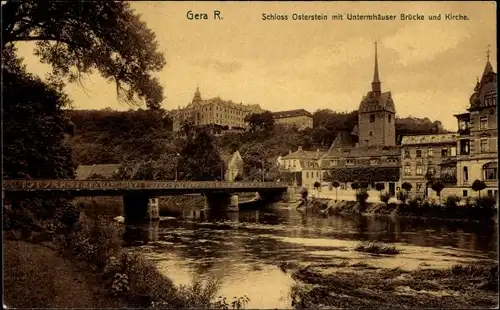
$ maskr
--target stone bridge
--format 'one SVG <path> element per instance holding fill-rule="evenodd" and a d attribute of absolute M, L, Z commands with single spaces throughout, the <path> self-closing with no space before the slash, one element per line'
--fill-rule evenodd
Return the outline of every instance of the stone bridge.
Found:
<path fill-rule="evenodd" d="M 59 196 L 77 197 L 82 196 L 123 196 L 125 214 L 127 219 L 145 217 L 150 212 L 157 213 L 158 204 L 156 197 L 163 196 L 190 194 L 203 194 L 206 199 L 206 208 L 214 207 L 233 210 L 238 210 L 238 197 L 235 193 L 244 192 L 258 192 L 261 199 L 270 202 L 280 201 L 287 188 L 286 184 L 277 182 L 229 182 L 207 181 L 168 181 L 154 180 L 150 181 L 142 180 L 60 180 L 24 180 L 8 179 L 3 181 L 3 195 L 8 200 L 17 200 L 30 197 Z"/>

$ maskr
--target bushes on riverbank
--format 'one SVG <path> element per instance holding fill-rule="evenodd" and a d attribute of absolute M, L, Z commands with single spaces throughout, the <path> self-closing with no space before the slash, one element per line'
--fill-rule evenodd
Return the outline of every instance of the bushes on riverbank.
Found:
<path fill-rule="evenodd" d="M 365 203 L 365 207 L 362 207 L 360 203 L 355 201 L 329 201 L 327 209 L 328 214 L 343 214 L 347 215 L 363 213 L 369 215 L 393 215 L 413 217 L 466 220 L 481 221 L 494 219 L 497 213 L 496 202 L 494 198 L 490 197 L 481 197 L 476 199 L 463 201 L 458 197 L 449 196 L 442 205 L 434 199 L 429 199 L 425 200 L 416 198 L 408 200 L 404 203 L 398 201 L 399 203 L 388 201 L 388 203 Z"/>

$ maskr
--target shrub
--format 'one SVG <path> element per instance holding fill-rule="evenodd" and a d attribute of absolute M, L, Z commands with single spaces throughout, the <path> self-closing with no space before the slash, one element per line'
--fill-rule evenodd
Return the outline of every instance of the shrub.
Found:
<path fill-rule="evenodd" d="M 385 189 L 385 187 L 384 183 L 377 183 L 376 182 L 375 187 L 377 191 L 381 191 Z"/>
<path fill-rule="evenodd" d="M 308 195 L 308 191 L 307 188 L 303 187 L 302 187 L 300 191 L 300 193 L 303 199 L 307 199 Z"/>
<path fill-rule="evenodd" d="M 360 187 L 360 183 L 356 181 L 355 181 L 351 183 L 351 188 L 354 190 L 358 190 Z"/>
<path fill-rule="evenodd" d="M 445 205 L 447 207 L 456 207 L 461 200 L 461 198 L 459 196 L 455 195 L 451 195 L 447 197 L 446 196 Z"/>
<path fill-rule="evenodd" d="M 386 245 L 378 243 L 360 243 L 362 244 L 358 244 L 355 248 L 355 251 L 376 254 L 382 254 L 393 255 L 400 254 L 400 250 L 398 249 L 394 246 Z"/>
<path fill-rule="evenodd" d="M 407 192 L 411 191 L 412 187 L 412 185 L 410 183 L 406 182 L 404 182 L 401 187 Z"/>
<path fill-rule="evenodd" d="M 364 205 L 369 196 L 367 192 L 366 191 L 363 191 L 356 193 L 356 200 L 362 205 Z"/>
<path fill-rule="evenodd" d="M 391 197 L 389 193 L 380 193 L 380 200 L 386 204 L 388 203 L 388 202 Z"/>
<path fill-rule="evenodd" d="M 481 195 L 481 191 L 487 188 L 487 186 L 485 182 L 477 179 L 472 183 L 471 187 L 473 190 L 478 192 L 479 194 L 480 197 Z"/>

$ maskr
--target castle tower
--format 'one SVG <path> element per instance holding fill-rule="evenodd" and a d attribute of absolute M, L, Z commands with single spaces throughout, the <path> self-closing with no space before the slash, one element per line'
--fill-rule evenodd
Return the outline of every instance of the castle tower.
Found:
<path fill-rule="evenodd" d="M 363 97 L 360 105 L 358 111 L 359 146 L 393 146 L 396 144 L 395 125 L 395 108 L 390 91 L 382 93 L 379 75 L 377 47 L 377 43 L 375 43 L 375 60 L 373 81 L 371 82 L 372 90 L 368 92 L 366 96 Z"/>
<path fill-rule="evenodd" d="M 200 90 L 199 92 L 199 87 L 197 87 L 192 101 L 193 104 L 199 104 L 203 101 L 201 95 Z"/>

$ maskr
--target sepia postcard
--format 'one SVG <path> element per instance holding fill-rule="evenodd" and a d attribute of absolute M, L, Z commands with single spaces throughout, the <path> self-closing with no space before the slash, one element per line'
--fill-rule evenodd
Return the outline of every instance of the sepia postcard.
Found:
<path fill-rule="evenodd" d="M 1 1 L 2 27 L 2 164 L 3 308 L 123 308 L 200 309 L 439 308 L 498 308 L 498 217 L 497 4 L 490 1 L 66 1 Z"/>

